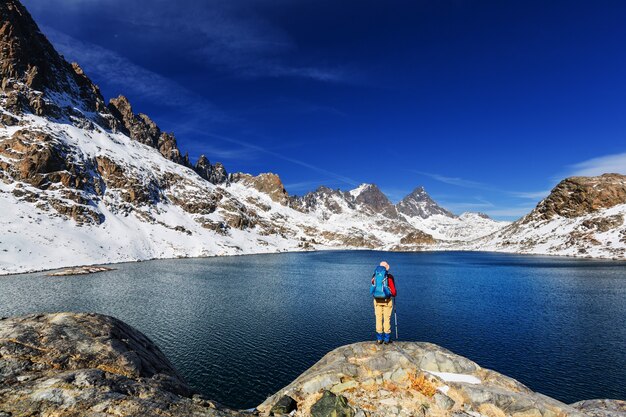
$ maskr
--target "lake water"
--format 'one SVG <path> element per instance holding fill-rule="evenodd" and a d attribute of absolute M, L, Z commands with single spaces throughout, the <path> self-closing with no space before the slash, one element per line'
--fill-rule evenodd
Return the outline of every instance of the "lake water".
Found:
<path fill-rule="evenodd" d="M 155 341 L 192 386 L 212 399 L 234 407 L 253 407 L 287 384 L 336 346 L 374 338 L 373 308 L 368 286 L 375 265 L 383 259 L 389 262 L 398 287 L 397 309 L 400 339 L 437 343 L 482 365 L 518 379 L 535 390 L 569 403 L 586 398 L 626 398 L 626 263 L 484 253 L 451 252 L 433 253 L 386 253 L 367 251 L 335 251 L 213 258 L 155 261 L 117 265 L 116 271 L 85 276 L 49 277 L 42 273 L 0 277 L 0 317 L 37 312 L 74 311 L 98 312 L 118 317 L 139 329 Z"/>

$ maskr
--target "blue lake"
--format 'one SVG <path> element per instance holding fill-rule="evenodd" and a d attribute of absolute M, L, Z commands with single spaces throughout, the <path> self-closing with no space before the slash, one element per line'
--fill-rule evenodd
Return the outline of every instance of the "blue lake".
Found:
<path fill-rule="evenodd" d="M 115 265 L 118 270 L 86 276 L 48 277 L 43 273 L 0 277 L 0 316 L 59 311 L 87 311 L 113 315 L 133 325 L 154 340 L 193 387 L 210 398 L 234 407 L 252 407 L 291 381 L 336 346 L 374 338 L 374 324 L 369 282 L 375 265 L 382 260 L 388 260 L 398 288 L 397 309 L 400 339 L 437 343 L 484 366 L 516 378 L 533 389 L 568 403 L 588 398 L 626 398 L 626 263 L 486 253 L 451 252 L 429 253 L 387 253 L 367 251 L 334 251 L 212 258 L 167 260 Z"/>

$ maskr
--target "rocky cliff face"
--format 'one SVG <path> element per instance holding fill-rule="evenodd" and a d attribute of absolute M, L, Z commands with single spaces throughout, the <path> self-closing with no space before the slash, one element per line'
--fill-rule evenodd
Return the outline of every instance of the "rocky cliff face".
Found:
<path fill-rule="evenodd" d="M 551 192 L 549 196 L 539 203 L 537 207 L 524 220 L 528 222 L 535 219 L 548 220 L 558 216 L 568 218 L 575 218 L 590 214 L 622 204 L 626 204 L 626 176 L 618 174 L 606 174 L 596 177 L 571 177 L 560 182 Z"/>
<path fill-rule="evenodd" d="M 58 55 L 52 46 L 39 29 L 26 9 L 16 0 L 5 0 L 0 5 L 0 74 L 2 91 L 6 94 L 4 102 L 7 108 L 16 113 L 30 111 L 38 115 L 55 114 L 55 105 L 49 107 L 49 101 L 55 97 L 64 97 L 87 111 L 102 111 L 106 107 L 98 89 L 85 75 L 79 65 L 71 65 Z"/>
<path fill-rule="evenodd" d="M 251 415 L 247 412 L 231 410 L 193 392 L 159 349 L 141 332 L 114 318 L 95 314 L 73 313 L 55 313 L 0 319 L 0 416 L 47 416 L 51 417 L 106 416 L 222 417 Z M 471 361 L 430 343 L 400 342 L 387 346 L 364 342 L 341 347 L 329 353 L 292 383 L 267 399 L 256 411 L 256 415 L 335 416 L 385 417 L 390 416 L 446 416 L 541 417 L 574 416 L 625 417 L 626 401 L 604 400 L 584 401 L 570 406 L 534 392 L 515 380 L 482 367 Z"/>
<path fill-rule="evenodd" d="M 150 147 L 157 149 L 163 157 L 176 163 L 186 166 L 191 166 L 187 157 L 183 157 L 179 151 L 175 137 L 172 133 L 164 133 L 146 114 L 135 114 L 127 98 L 121 95 L 109 101 L 108 109 L 115 118 L 121 122 L 119 129 L 132 139 Z"/>
<path fill-rule="evenodd" d="M 380 214 L 388 218 L 397 219 L 398 215 L 396 208 L 382 191 L 374 184 L 364 184 L 353 190 L 349 194 L 353 197 L 355 205 L 362 211 L 366 213 L 370 212 Z"/>
<path fill-rule="evenodd" d="M 228 173 L 222 163 L 218 162 L 214 165 L 212 165 L 205 155 L 201 155 L 193 169 L 201 176 L 201 177 L 210 182 L 214 184 L 223 184 L 229 181 Z"/>

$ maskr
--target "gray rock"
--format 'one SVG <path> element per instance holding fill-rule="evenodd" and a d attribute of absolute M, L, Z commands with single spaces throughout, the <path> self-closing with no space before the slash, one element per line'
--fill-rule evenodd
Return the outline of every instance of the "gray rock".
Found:
<path fill-rule="evenodd" d="M 324 391 L 323 395 L 311 408 L 311 417 L 354 417 L 356 413 L 354 409 L 349 405 L 347 399 L 342 396 L 338 396 L 329 391 Z"/>
<path fill-rule="evenodd" d="M 455 401 L 443 393 L 437 392 L 434 396 L 434 400 L 436 405 L 440 408 L 445 410 L 449 410 L 452 409 L 455 404 Z"/>
<path fill-rule="evenodd" d="M 297 409 L 297 404 L 295 400 L 291 397 L 285 395 L 279 399 L 277 403 L 271 408 L 270 412 L 270 416 L 276 416 L 285 415 Z"/>
<path fill-rule="evenodd" d="M 599 399 L 592 400 L 588 400 L 577 402 L 570 405 L 574 408 L 579 410 L 589 416 L 594 417 L 626 417 L 626 401 L 621 400 Z"/>

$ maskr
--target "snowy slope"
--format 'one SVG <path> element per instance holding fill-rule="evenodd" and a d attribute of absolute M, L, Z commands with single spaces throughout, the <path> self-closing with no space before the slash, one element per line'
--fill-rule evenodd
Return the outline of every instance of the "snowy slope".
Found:
<path fill-rule="evenodd" d="M 551 255 L 602 258 L 626 260 L 626 254 L 626 204 L 622 204 L 573 218 L 558 216 L 548 220 L 533 221 L 526 223 L 519 221 L 489 236 L 461 245 L 456 246 L 456 249 Z M 455 245 L 442 245 L 443 248 L 454 249 Z"/>
<path fill-rule="evenodd" d="M 466 212 L 459 216 L 450 217 L 450 216 L 438 214 L 430 216 L 426 218 L 416 217 L 406 217 L 407 220 L 416 228 L 434 237 L 435 239 L 447 241 L 471 241 L 490 234 L 507 226 L 511 222 L 500 221 L 496 221 L 478 213 L 474 213 Z"/>
<path fill-rule="evenodd" d="M 91 196 L 91 208 L 104 218 L 101 224 L 79 223 L 50 207 L 52 201 L 60 200 L 69 207 L 76 205 L 75 201 L 64 199 L 65 186 L 53 187 L 43 190 L 22 182 L 0 182 L 0 227 L 3 232 L 0 238 L 0 273 L 11 273 L 73 265 L 181 256 L 200 256 L 275 251 L 297 248 L 299 242 L 276 235 L 261 236 L 256 230 L 245 231 L 230 227 L 227 233 L 219 233 L 201 226 L 200 220 L 213 220 L 222 221 L 225 216 L 217 211 L 210 214 L 191 213 L 172 203 L 172 199 L 183 199 L 188 202 L 209 197 L 217 191 L 218 187 L 202 179 L 193 171 L 165 159 L 155 150 L 130 139 L 125 135 L 108 133 L 99 128 L 89 132 L 68 124 L 50 122 L 43 118 L 30 115 L 24 117 L 22 122 L 32 130 L 48 133 L 75 153 L 72 157 L 78 164 L 98 158 L 108 158 L 124 168 L 124 172 L 142 186 L 159 182 L 165 175 L 176 176 L 181 179 L 175 187 L 159 190 L 165 195 L 157 203 L 140 206 L 123 201 L 122 190 L 108 188 L 102 196 Z M 21 198 L 22 193 L 32 193 L 38 195 L 36 205 Z M 18 127 L 0 129 L 0 138 L 9 137 Z M 224 190 L 225 201 L 230 197 Z"/>

